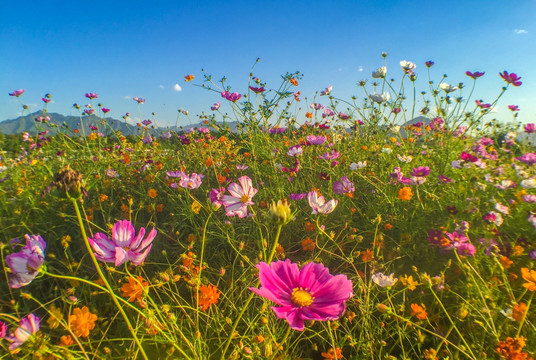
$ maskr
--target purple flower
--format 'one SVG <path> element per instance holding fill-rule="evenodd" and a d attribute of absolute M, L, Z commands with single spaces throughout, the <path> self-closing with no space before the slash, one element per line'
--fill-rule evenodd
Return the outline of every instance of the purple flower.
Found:
<path fill-rule="evenodd" d="M 89 98 L 90 99 L 94 99 L 98 98 L 98 94 L 94 93 L 85 93 L 85 97 Z"/>
<path fill-rule="evenodd" d="M 288 260 L 273 262 L 269 265 L 263 262 L 256 265 L 259 270 L 260 288 L 249 288 L 254 293 L 274 302 L 278 305 L 271 308 L 279 319 L 286 319 L 292 329 L 300 331 L 304 330 L 304 320 L 326 321 L 338 319 L 346 310 L 345 302 L 353 296 L 352 283 L 345 275 L 340 274 L 335 276 L 331 275 L 328 268 L 321 264 L 312 262 L 308 263 L 300 270 L 296 264 Z"/>
<path fill-rule="evenodd" d="M 303 149 L 300 145 L 296 145 L 291 147 L 290 147 L 288 151 L 287 150 L 287 155 L 290 156 L 297 156 L 302 155 L 303 151 Z"/>
<path fill-rule="evenodd" d="M 239 178 L 240 185 L 233 183 L 228 186 L 228 190 L 231 195 L 223 195 L 222 204 L 224 205 L 227 216 L 233 216 L 238 215 L 239 218 L 244 218 L 247 214 L 247 206 L 255 204 L 251 200 L 258 190 L 253 188 L 251 179 L 247 176 L 243 176 Z"/>
<path fill-rule="evenodd" d="M 442 183 L 448 183 L 453 182 L 451 181 L 453 180 L 448 177 L 444 175 L 439 175 L 438 178 Z"/>
<path fill-rule="evenodd" d="M 508 105 L 508 109 L 512 111 L 513 112 L 518 112 L 519 110 L 519 106 L 515 105 Z"/>
<path fill-rule="evenodd" d="M 520 81 L 521 77 L 519 77 L 514 73 L 510 73 L 510 75 L 507 71 L 503 71 L 503 73 L 499 73 L 500 76 L 509 84 L 511 84 L 516 87 L 521 85 L 523 83 Z"/>
<path fill-rule="evenodd" d="M 117 171 L 114 169 L 111 168 L 106 170 L 106 175 L 111 178 L 115 178 L 118 177 Z"/>
<path fill-rule="evenodd" d="M 101 261 L 114 263 L 116 267 L 130 260 L 135 266 L 139 265 L 144 261 L 152 246 L 152 242 L 157 234 L 157 230 L 153 228 L 144 240 L 145 228 L 141 227 L 137 236 L 135 229 L 130 221 L 126 220 L 120 220 L 113 227 L 111 241 L 106 234 L 100 233 L 96 233 L 94 238 L 88 238 L 89 242 L 95 253 L 96 258 Z"/>
<path fill-rule="evenodd" d="M 260 88 L 251 86 L 248 88 L 250 89 L 254 92 L 257 93 L 261 93 L 265 91 L 265 88 L 261 86 Z"/>
<path fill-rule="evenodd" d="M 162 139 L 166 139 L 166 140 L 171 138 L 172 135 L 171 132 L 167 131 L 169 132 L 166 132 L 162 133 L 161 137 Z"/>
<path fill-rule="evenodd" d="M 355 191 L 355 187 L 353 183 L 346 177 L 348 176 L 345 176 L 341 177 L 340 181 L 335 181 L 333 184 L 333 193 L 338 194 L 351 193 Z"/>
<path fill-rule="evenodd" d="M 413 168 L 412 172 L 410 172 L 410 175 L 416 177 L 425 177 L 429 175 L 430 171 L 429 167 L 425 166 L 420 166 L 416 168 Z"/>
<path fill-rule="evenodd" d="M 536 164 L 536 153 L 526 153 L 521 156 L 514 159 L 520 161 L 529 165 L 533 165 Z"/>
<path fill-rule="evenodd" d="M 324 214 L 328 214 L 332 212 L 338 204 L 338 200 L 333 199 L 327 202 L 326 202 L 324 197 L 320 195 L 320 197 L 316 191 L 312 191 L 307 194 L 308 201 L 313 211 L 312 214 L 316 214 L 319 213 Z"/>
<path fill-rule="evenodd" d="M 486 73 L 484 72 L 480 72 L 476 71 L 473 73 L 469 71 L 466 71 L 466 75 L 474 79 L 475 80 L 480 77 L 484 75 Z"/>
<path fill-rule="evenodd" d="M 142 140 L 143 144 L 148 144 L 153 142 L 153 139 L 151 135 L 149 135 L 145 137 Z"/>
<path fill-rule="evenodd" d="M 143 125 L 147 126 L 153 123 L 151 122 L 153 121 L 146 119 L 148 120 L 143 120 L 142 123 Z"/>
<path fill-rule="evenodd" d="M 329 160 L 331 160 L 339 158 L 341 154 L 338 152 L 334 150 L 332 150 L 331 153 L 329 153 L 327 152 L 322 155 L 319 156 L 320 159 Z"/>
<path fill-rule="evenodd" d="M 330 95 L 331 92 L 333 87 L 331 85 L 328 87 L 324 89 L 326 90 L 321 91 L 320 96 L 325 96 Z"/>
<path fill-rule="evenodd" d="M 211 202 L 214 209 L 217 210 L 222 206 L 222 196 L 225 191 L 225 187 L 224 189 L 223 187 L 219 189 L 215 189 L 213 188 L 209 193 L 209 198 Z"/>
<path fill-rule="evenodd" d="M 312 145 L 319 145 L 323 144 L 327 140 L 326 137 L 320 135 L 318 136 L 312 135 L 308 135 L 306 138 L 307 142 Z"/>
<path fill-rule="evenodd" d="M 234 102 L 238 101 L 241 97 L 242 95 L 238 93 L 230 93 L 227 91 L 223 91 L 222 93 L 221 91 L 221 96 L 226 99 L 232 102 Z"/>
<path fill-rule="evenodd" d="M 12 273 L 9 278 L 9 286 L 12 288 L 19 288 L 29 284 L 37 275 L 41 266 L 44 263 L 46 243 L 40 235 L 31 235 L 25 234 L 26 244 L 19 252 L 6 256 L 6 262 Z"/>
<path fill-rule="evenodd" d="M 184 188 L 192 189 L 196 189 L 201 185 L 202 181 L 202 180 L 205 176 L 201 174 L 193 173 L 190 175 L 183 174 L 179 183 L 180 186 Z"/>
<path fill-rule="evenodd" d="M 211 106 L 211 110 L 213 111 L 217 111 L 220 108 L 221 104 L 222 103 L 218 102 L 216 103 Z"/>
<path fill-rule="evenodd" d="M 472 244 L 468 242 L 462 242 L 464 243 L 460 243 L 456 248 L 456 250 L 459 255 L 468 256 L 473 256 L 476 252 L 476 247 Z"/>
<path fill-rule="evenodd" d="M 25 342 L 34 334 L 39 331 L 40 323 L 40 318 L 32 313 L 19 321 L 19 327 L 15 330 L 16 331 L 5 338 L 12 343 L 9 347 L 10 352 L 19 347 Z"/>
<path fill-rule="evenodd" d="M 19 89 L 21 90 L 15 90 L 11 93 L 9 93 L 9 96 L 19 97 L 23 94 L 25 90 L 23 89 Z"/>
<path fill-rule="evenodd" d="M 434 62 L 432 61 L 426 61 L 425 64 L 425 66 L 429 68 L 433 66 L 434 64 Z"/>
<path fill-rule="evenodd" d="M 291 193 L 289 196 L 290 199 L 296 201 L 300 200 L 306 197 L 307 195 L 307 193 Z"/>
<path fill-rule="evenodd" d="M 534 133 L 536 131 L 536 127 L 534 123 L 530 123 L 525 125 L 524 126 L 524 132 L 528 133 L 529 134 Z"/>
<path fill-rule="evenodd" d="M 133 98 L 134 102 L 135 101 L 139 104 L 143 104 L 145 103 L 145 99 L 141 98 L 136 96 L 136 97 Z"/>

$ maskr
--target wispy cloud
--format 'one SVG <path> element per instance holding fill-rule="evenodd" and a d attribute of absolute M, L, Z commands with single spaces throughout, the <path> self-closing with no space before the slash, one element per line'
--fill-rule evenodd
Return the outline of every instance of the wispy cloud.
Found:
<path fill-rule="evenodd" d="M 173 87 L 173 90 L 178 92 L 182 91 L 182 89 L 180 85 L 179 84 L 175 84 Z"/>
<path fill-rule="evenodd" d="M 517 34 L 526 34 L 529 32 L 525 29 L 514 29 L 514 32 Z"/>
<path fill-rule="evenodd" d="M 364 67 L 360 65 L 358 68 L 358 72 L 363 72 L 364 71 Z"/>
<path fill-rule="evenodd" d="M 340 66 L 337 70 L 338 72 L 342 72 L 343 70 Z"/>
<path fill-rule="evenodd" d="M 133 98 L 133 96 L 126 95 L 122 97 L 124 98 L 122 99 L 132 100 Z"/>
<path fill-rule="evenodd" d="M 164 85 L 159 85 L 159 86 L 160 89 L 164 89 L 165 88 Z"/>

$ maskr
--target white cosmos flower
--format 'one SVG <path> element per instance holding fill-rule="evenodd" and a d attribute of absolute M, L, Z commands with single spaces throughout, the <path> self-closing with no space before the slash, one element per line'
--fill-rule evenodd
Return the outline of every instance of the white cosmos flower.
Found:
<path fill-rule="evenodd" d="M 390 287 L 394 285 L 397 281 L 398 279 L 394 278 L 394 273 L 389 274 L 391 275 L 386 275 L 380 272 L 377 273 L 372 275 L 372 281 L 378 285 L 382 287 Z"/>
<path fill-rule="evenodd" d="M 353 162 L 350 166 L 350 170 L 355 171 L 355 170 L 363 168 L 367 166 L 367 161 L 358 161 L 357 163 Z"/>
<path fill-rule="evenodd" d="M 439 86 L 441 89 L 447 93 L 454 92 L 452 91 L 458 90 L 458 88 L 457 86 L 453 86 L 447 83 L 441 83 Z"/>
<path fill-rule="evenodd" d="M 407 74 L 413 75 L 415 73 L 412 71 L 416 68 L 416 64 L 413 63 L 405 60 L 404 60 L 400 62 L 400 66 L 401 66 L 403 71 Z"/>
<path fill-rule="evenodd" d="M 369 96 L 371 100 L 375 102 L 380 103 L 387 101 L 390 99 L 390 94 L 388 93 L 378 94 L 374 93 Z"/>
<path fill-rule="evenodd" d="M 387 70 L 386 66 L 379 67 L 376 71 L 372 72 L 372 77 L 375 78 L 381 78 L 385 77 Z"/>

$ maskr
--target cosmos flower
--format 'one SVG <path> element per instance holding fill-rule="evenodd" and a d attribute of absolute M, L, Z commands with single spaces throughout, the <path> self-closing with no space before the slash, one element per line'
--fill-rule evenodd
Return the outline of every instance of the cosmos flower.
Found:
<path fill-rule="evenodd" d="M 221 91 L 221 96 L 226 99 L 232 102 L 234 102 L 238 101 L 241 97 L 242 95 L 238 93 L 230 93 L 227 91 L 223 91 L 222 93 Z"/>
<path fill-rule="evenodd" d="M 263 262 L 256 265 L 259 270 L 260 288 L 249 288 L 252 292 L 278 304 L 271 308 L 279 319 L 286 319 L 292 329 L 300 331 L 304 329 L 304 320 L 324 321 L 338 319 L 344 312 L 346 308 L 345 302 L 353 296 L 352 283 L 346 276 L 341 274 L 334 276 L 329 273 L 329 269 L 322 264 L 311 262 L 299 269 L 298 265 L 288 260 L 273 262 L 269 265 Z"/>
<path fill-rule="evenodd" d="M 520 81 L 521 77 L 519 77 L 514 73 L 509 73 L 506 71 L 501 72 L 503 73 L 499 73 L 499 74 L 503 80 L 509 84 L 511 84 L 516 87 L 521 85 L 523 83 Z"/>
<path fill-rule="evenodd" d="M 249 89 L 253 91 L 253 92 L 259 94 L 257 93 L 261 93 L 265 91 L 265 88 L 261 86 L 262 87 L 256 87 L 250 86 Z"/>
<path fill-rule="evenodd" d="M 312 214 L 316 214 L 319 213 L 324 214 L 328 214 L 332 212 L 338 204 L 338 200 L 333 199 L 327 202 L 326 202 L 324 197 L 320 195 L 320 197 L 316 191 L 312 191 L 308 193 L 307 197 L 309 204 L 313 210 Z"/>
<path fill-rule="evenodd" d="M 251 179 L 247 176 L 243 176 L 239 178 L 240 185 L 233 183 L 229 185 L 228 190 L 231 195 L 223 195 L 222 200 L 222 204 L 224 205 L 227 216 L 233 216 L 238 215 L 239 218 L 244 218 L 247 214 L 247 206 L 255 204 L 251 200 L 258 190 L 253 188 Z"/>
<path fill-rule="evenodd" d="M 458 87 L 457 86 L 453 86 L 446 83 L 441 83 L 439 86 L 441 89 L 447 93 L 453 92 L 454 91 L 458 89 Z"/>
<path fill-rule="evenodd" d="M 306 138 L 307 142 L 312 145 L 319 145 L 323 144 L 327 140 L 326 137 L 325 137 L 321 135 L 317 136 L 313 135 L 308 135 Z"/>
<path fill-rule="evenodd" d="M 373 282 L 380 286 L 381 287 L 390 287 L 394 285 L 398 280 L 397 278 L 394 278 L 394 273 L 389 274 L 391 275 L 386 275 L 381 272 L 380 272 L 373 274 L 371 278 Z"/>
<path fill-rule="evenodd" d="M 405 73 L 410 75 L 414 75 L 414 69 L 416 68 L 416 64 L 413 63 L 405 60 L 404 60 L 400 62 L 400 65 L 402 69 Z"/>
<path fill-rule="evenodd" d="M 524 132 L 528 134 L 534 133 L 536 131 L 536 127 L 534 123 L 531 123 L 524 125 Z"/>
<path fill-rule="evenodd" d="M 191 175 L 183 174 L 179 183 L 180 186 L 184 188 L 193 189 L 198 189 L 202 182 L 202 180 L 205 176 L 201 174 L 193 173 Z"/>
<path fill-rule="evenodd" d="M 85 97 L 90 99 L 94 99 L 98 98 L 98 94 L 94 93 L 85 93 Z"/>
<path fill-rule="evenodd" d="M 331 85 L 328 87 L 324 89 L 326 90 L 321 91 L 320 95 L 323 96 L 331 95 L 330 94 L 331 92 L 333 87 Z"/>
<path fill-rule="evenodd" d="M 389 100 L 390 98 L 390 94 L 388 93 L 378 94 L 374 93 L 370 95 L 369 94 L 370 99 L 375 102 L 378 103 L 382 103 Z"/>
<path fill-rule="evenodd" d="M 11 343 L 8 350 L 12 351 L 18 348 L 31 337 L 31 336 L 39 331 L 40 325 L 40 318 L 32 313 L 19 321 L 19 326 L 10 336 L 6 336 L 6 340 L 10 341 Z"/>
<path fill-rule="evenodd" d="M 379 67 L 376 71 L 372 72 L 372 77 L 375 78 L 384 78 L 387 72 L 387 70 L 386 66 Z"/>
<path fill-rule="evenodd" d="M 9 96 L 18 97 L 19 97 L 23 94 L 25 90 L 23 89 L 18 89 L 20 90 L 15 90 L 11 93 L 9 93 Z"/>
<path fill-rule="evenodd" d="M 349 180 L 347 176 L 340 177 L 340 181 L 335 181 L 333 184 L 333 192 L 336 194 L 344 194 L 351 193 L 355 191 L 355 187 L 353 183 Z"/>
<path fill-rule="evenodd" d="M 9 286 L 12 288 L 19 288 L 29 284 L 37 275 L 44 262 L 46 243 L 40 235 L 31 235 L 25 234 L 26 244 L 19 252 L 6 256 L 6 262 L 11 271 L 9 279 Z"/>
<path fill-rule="evenodd" d="M 139 104 L 143 104 L 145 103 L 145 99 L 141 98 L 136 96 L 137 97 L 133 97 L 133 100 L 137 102 Z"/>
<path fill-rule="evenodd" d="M 136 266 L 141 264 L 145 259 L 152 247 L 152 243 L 158 232 L 153 228 L 144 240 L 145 228 L 141 227 L 137 236 L 135 229 L 130 221 L 126 220 L 120 220 L 113 226 L 112 233 L 112 239 L 109 239 L 107 235 L 102 233 L 96 233 L 94 238 L 87 238 L 95 253 L 96 258 L 100 261 L 114 263 L 116 267 L 130 260 Z"/>
<path fill-rule="evenodd" d="M 214 209 L 214 210 L 218 210 L 222 205 L 222 198 L 224 191 L 225 193 L 225 188 L 221 187 L 223 188 L 217 189 L 213 188 L 209 193 L 209 199 Z"/>
<path fill-rule="evenodd" d="M 465 74 L 470 77 L 474 79 L 475 80 L 480 77 L 484 75 L 485 73 L 486 72 L 481 72 L 475 71 L 474 73 L 469 71 L 466 71 Z"/>
<path fill-rule="evenodd" d="M 211 106 L 211 110 L 213 111 L 217 111 L 220 108 L 221 104 L 222 103 L 218 102 L 216 103 Z"/>

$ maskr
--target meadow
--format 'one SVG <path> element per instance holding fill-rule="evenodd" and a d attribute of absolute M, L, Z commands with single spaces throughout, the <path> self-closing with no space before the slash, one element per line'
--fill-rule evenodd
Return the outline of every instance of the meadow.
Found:
<path fill-rule="evenodd" d="M 506 91 L 522 91 L 520 76 L 506 71 L 496 74 L 466 71 L 466 84 L 448 84 L 445 76 L 438 76 L 432 60 L 419 66 L 421 77 L 429 76 L 428 89 L 416 89 L 416 65 L 408 61 L 391 62 L 383 55 L 383 63 L 368 81 L 360 81 L 352 99 L 338 99 L 331 86 L 306 98 L 300 91 L 301 73 L 283 74 L 280 84 L 266 84 L 252 72 L 248 84 L 235 90 L 205 74 L 185 76 L 186 85 L 203 87 L 217 102 L 207 103 L 207 112 L 197 116 L 204 126 L 188 129 L 155 127 L 159 119 L 145 115 L 144 98 L 133 98 L 131 114 L 139 113 L 138 136 L 127 136 L 108 128 L 106 102 L 95 93 L 86 93 L 87 105 L 74 105 L 80 114 L 80 128 L 67 128 L 46 117 L 51 94 L 43 96 L 43 112 L 36 120 L 40 134 L 19 134 L 16 149 L 2 152 L 0 162 L 0 244 L 3 273 L 0 283 L 0 358 L 53 359 L 529 359 L 536 350 L 536 315 L 531 307 L 536 285 L 536 201 L 535 148 L 517 135 L 535 132 L 535 125 L 517 123 L 518 105 L 506 103 L 513 117 L 495 120 L 492 110 Z M 481 76 L 496 76 L 503 85 L 489 104 L 473 95 Z M 9 94 L 24 104 L 24 89 Z M 85 124 L 90 114 L 99 115 L 102 121 Z M 221 111 L 222 102 L 232 109 L 231 113 Z M 227 125 L 234 120 L 238 125 L 233 132 Z M 52 137 L 47 133 L 52 127 L 60 131 Z"/>

